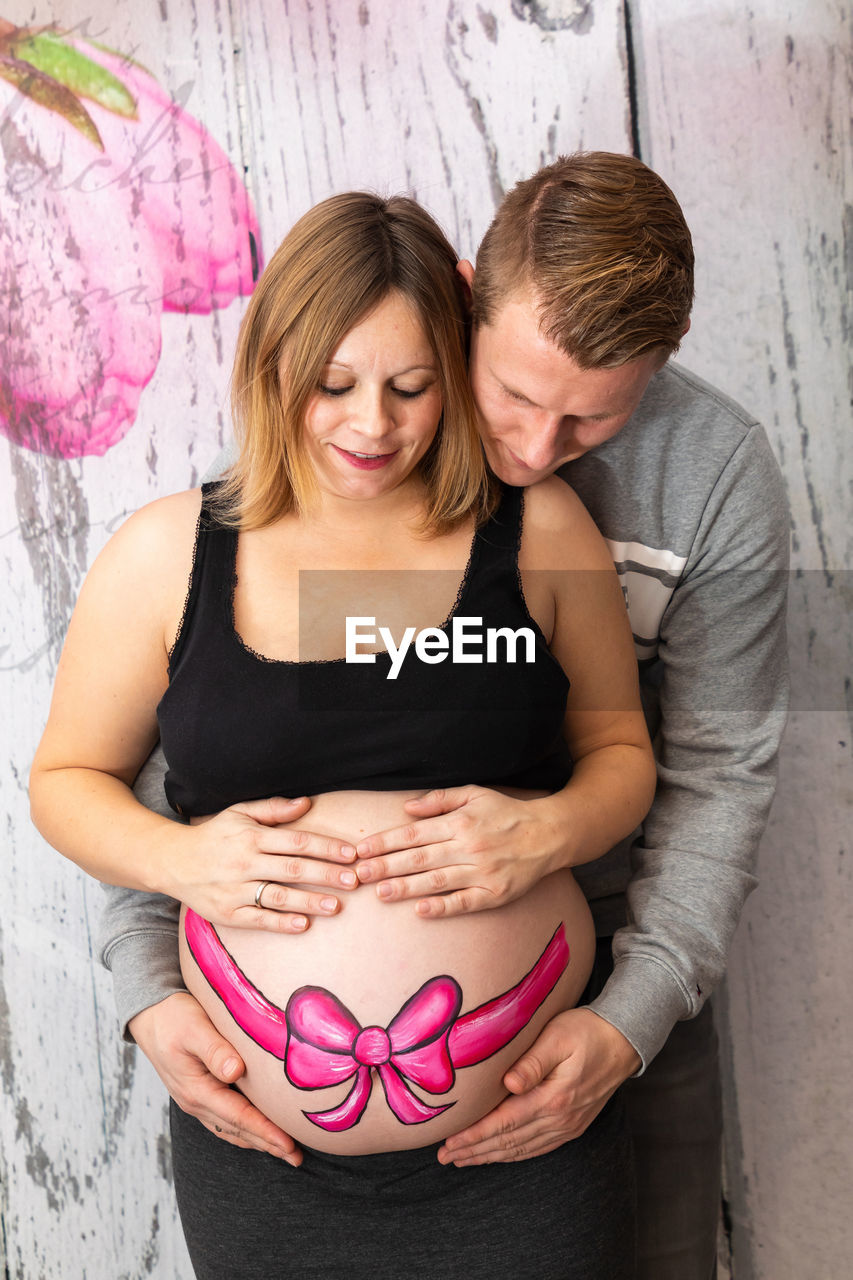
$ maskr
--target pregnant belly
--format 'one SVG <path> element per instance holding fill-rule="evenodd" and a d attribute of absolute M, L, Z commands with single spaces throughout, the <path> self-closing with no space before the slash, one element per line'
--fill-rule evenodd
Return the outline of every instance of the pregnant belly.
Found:
<path fill-rule="evenodd" d="M 442 920 L 421 920 L 411 902 L 381 903 L 370 885 L 343 895 L 338 915 L 314 920 L 305 934 L 291 935 L 212 927 L 184 911 L 181 918 L 181 961 L 185 982 L 219 1029 L 239 1050 L 248 1068 L 238 1085 L 254 1104 L 299 1142 L 331 1153 L 360 1154 L 430 1145 L 478 1120 L 506 1095 L 501 1076 L 552 1016 L 576 1004 L 589 978 L 595 936 L 587 904 L 570 871 L 550 874 L 521 899 L 496 910 Z M 292 825 L 352 840 L 406 821 L 400 793 L 342 792 L 317 797 L 307 817 Z"/>

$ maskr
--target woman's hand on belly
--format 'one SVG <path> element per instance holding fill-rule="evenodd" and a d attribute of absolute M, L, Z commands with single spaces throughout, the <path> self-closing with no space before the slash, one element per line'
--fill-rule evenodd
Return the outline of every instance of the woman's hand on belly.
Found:
<path fill-rule="evenodd" d="M 166 892 L 215 924 L 238 928 L 283 932 L 304 932 L 312 917 L 333 915 L 341 908 L 338 893 L 359 887 L 352 865 L 355 858 L 354 843 L 336 834 L 318 834 L 310 829 L 310 799 L 290 800 L 274 798 L 237 804 L 209 818 L 193 819 L 189 827 L 175 827 L 163 857 L 169 868 L 162 880 Z"/>
<path fill-rule="evenodd" d="M 341 905 L 336 893 L 371 884 L 381 902 L 416 899 L 415 911 L 423 918 L 449 916 L 503 906 L 526 893 L 544 876 L 559 866 L 560 829 L 544 793 L 500 790 L 473 786 L 428 792 L 424 797 L 411 792 L 341 792 L 300 800 L 271 799 L 237 804 L 209 818 L 193 819 L 191 828 L 177 828 L 167 855 L 169 881 L 166 891 L 216 925 L 281 932 L 304 932 L 313 917 L 335 915 Z M 385 824 L 406 818 L 410 812 L 420 820 L 388 828 Z"/>
<path fill-rule="evenodd" d="M 502 791 L 473 785 L 432 791 L 405 804 L 406 811 L 416 820 L 376 834 L 356 844 L 359 861 L 356 868 L 360 883 L 375 885 L 377 897 L 386 903 L 415 898 L 415 911 L 424 918 L 450 916 L 500 907 L 527 893 L 541 878 L 560 867 L 558 852 L 563 843 L 556 818 L 543 792 Z"/>

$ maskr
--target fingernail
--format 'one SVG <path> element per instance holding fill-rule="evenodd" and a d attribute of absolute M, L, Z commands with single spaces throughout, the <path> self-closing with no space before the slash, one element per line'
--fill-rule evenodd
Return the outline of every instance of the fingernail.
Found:
<path fill-rule="evenodd" d="M 355 872 L 351 870 L 348 870 L 341 872 L 339 878 L 342 885 L 349 887 L 355 886 L 358 882 L 358 878 Z"/>
<path fill-rule="evenodd" d="M 308 922 L 306 917 L 293 917 L 291 928 L 296 931 L 306 930 Z"/>
<path fill-rule="evenodd" d="M 232 1057 L 227 1059 L 222 1066 L 222 1073 L 229 1075 L 233 1072 L 239 1070 L 239 1063 L 238 1059 Z"/>
<path fill-rule="evenodd" d="M 364 883 L 369 881 L 373 875 L 373 867 L 369 864 L 361 864 L 357 869 L 357 875 L 359 880 Z"/>
<path fill-rule="evenodd" d="M 355 851 L 358 856 L 364 856 L 368 854 L 370 850 L 369 842 L 363 842 L 355 846 Z"/>
<path fill-rule="evenodd" d="M 391 898 L 393 894 L 393 890 L 390 884 L 386 883 L 382 883 L 377 886 L 377 895 L 380 899 L 384 899 L 386 900 Z"/>
<path fill-rule="evenodd" d="M 429 916 L 431 912 L 429 904 L 425 900 L 421 900 L 416 903 L 415 909 L 416 913 L 422 916 Z"/>
<path fill-rule="evenodd" d="M 341 856 L 350 859 L 354 859 L 357 855 L 357 851 L 354 846 L 344 845 L 341 848 Z"/>
<path fill-rule="evenodd" d="M 321 908 L 327 912 L 333 912 L 337 910 L 339 904 L 336 898 L 328 897 L 321 899 Z"/>
<path fill-rule="evenodd" d="M 282 1158 L 292 1167 L 296 1169 L 300 1168 L 301 1164 L 301 1160 L 295 1155 L 286 1153 L 282 1153 Z"/>

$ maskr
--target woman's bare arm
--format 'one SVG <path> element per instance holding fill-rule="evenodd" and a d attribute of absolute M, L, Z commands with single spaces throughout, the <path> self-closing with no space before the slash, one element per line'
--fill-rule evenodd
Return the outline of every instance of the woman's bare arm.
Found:
<path fill-rule="evenodd" d="M 335 863 L 352 860 L 344 842 L 289 829 L 285 824 L 309 808 L 306 799 L 296 806 L 280 797 L 232 807 L 200 826 L 180 826 L 138 804 L 129 787 L 157 739 L 156 708 L 168 681 L 168 651 L 179 626 L 191 564 L 199 497 L 193 492 L 158 501 L 132 516 L 101 553 L 86 580 L 72 618 L 58 670 L 48 722 L 31 770 L 30 787 L 32 818 L 47 841 L 89 873 L 108 883 L 169 894 L 218 923 L 292 931 L 306 928 L 310 914 L 332 914 L 339 904 L 330 894 L 300 890 L 299 882 L 343 889 L 345 869 Z M 264 894 L 264 909 L 253 905 L 258 883 L 274 882 Z"/>

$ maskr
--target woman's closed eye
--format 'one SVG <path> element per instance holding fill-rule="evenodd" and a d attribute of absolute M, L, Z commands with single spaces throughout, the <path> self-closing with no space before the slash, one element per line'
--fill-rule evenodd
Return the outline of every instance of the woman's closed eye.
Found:
<path fill-rule="evenodd" d="M 390 390 L 401 399 L 412 400 L 422 396 L 428 388 L 427 385 L 416 389 L 401 388 L 392 386 Z M 342 386 L 332 386 L 320 383 L 318 389 L 323 394 L 332 397 L 341 397 L 353 389 L 353 384 Z"/>
<path fill-rule="evenodd" d="M 427 385 L 416 389 L 409 389 L 394 387 L 390 388 L 395 394 L 404 399 L 415 399 L 423 395 L 429 387 Z"/>

